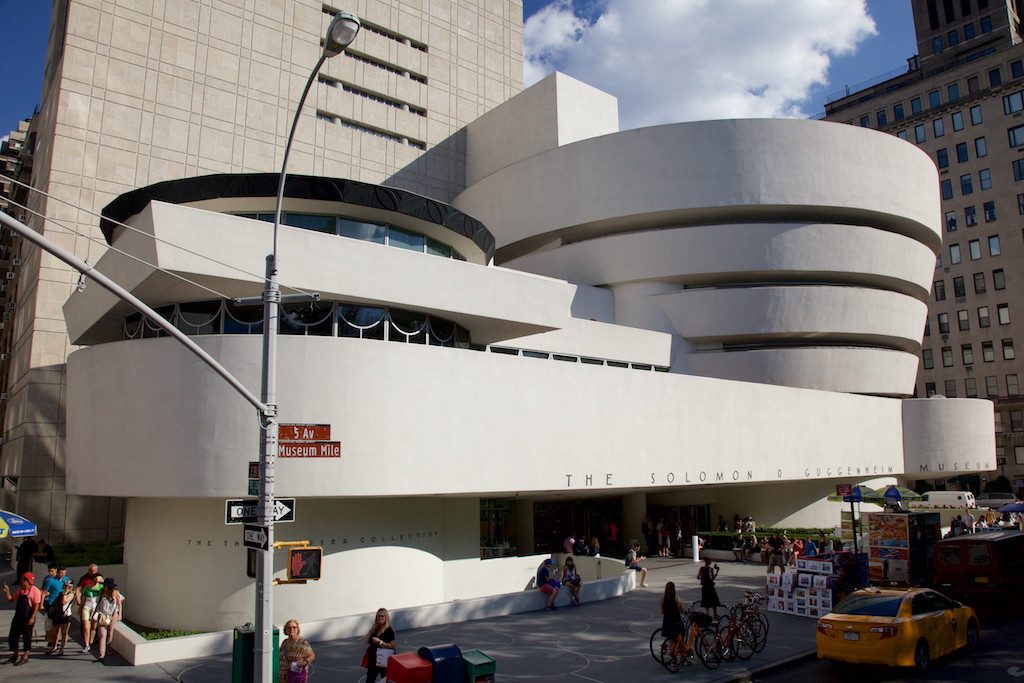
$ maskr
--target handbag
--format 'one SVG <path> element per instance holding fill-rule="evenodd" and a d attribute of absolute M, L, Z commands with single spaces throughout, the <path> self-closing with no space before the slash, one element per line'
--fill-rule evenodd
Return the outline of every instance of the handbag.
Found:
<path fill-rule="evenodd" d="M 368 668 L 368 663 L 369 647 L 364 652 L 361 662 L 360 666 L 363 668 Z"/>
<path fill-rule="evenodd" d="M 97 616 L 97 621 L 99 626 L 107 627 L 110 626 L 113 620 L 111 615 L 99 614 Z"/>
<path fill-rule="evenodd" d="M 386 668 L 388 659 L 391 656 L 395 654 L 395 650 L 386 648 L 378 648 L 376 654 L 376 666 L 379 668 Z"/>
<path fill-rule="evenodd" d="M 299 671 L 288 671 L 287 676 L 286 683 L 306 683 L 307 679 L 307 673 L 305 669 Z"/>

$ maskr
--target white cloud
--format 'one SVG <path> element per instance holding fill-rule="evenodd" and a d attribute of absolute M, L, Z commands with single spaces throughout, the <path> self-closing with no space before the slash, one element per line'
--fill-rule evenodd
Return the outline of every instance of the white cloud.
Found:
<path fill-rule="evenodd" d="M 526 85 L 530 85 L 556 69 L 618 97 L 622 129 L 687 120 L 757 117 L 806 117 L 799 105 L 813 85 L 825 83 L 831 56 L 853 52 L 860 42 L 877 32 L 863 0 L 598 0 L 574 7 L 569 0 L 557 0 L 529 18 L 524 27 Z"/>

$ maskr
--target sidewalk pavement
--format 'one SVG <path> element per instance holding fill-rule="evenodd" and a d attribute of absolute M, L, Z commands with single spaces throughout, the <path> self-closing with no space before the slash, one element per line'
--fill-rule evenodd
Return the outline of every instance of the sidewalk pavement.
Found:
<path fill-rule="evenodd" d="M 398 652 L 415 652 L 419 647 L 455 643 L 464 651 L 478 649 L 496 660 L 497 679 L 511 682 L 575 680 L 608 683 L 627 681 L 670 680 L 674 676 L 650 656 L 649 635 L 660 626 L 659 600 L 667 580 L 673 580 L 684 603 L 699 600 L 698 565 L 687 559 L 648 558 L 647 587 L 619 597 L 575 607 L 559 607 L 556 612 L 539 611 L 397 632 Z M 70 639 L 65 657 L 44 656 L 41 638 L 35 642 L 29 663 L 15 668 L 6 662 L 10 654 L 5 642 L 0 644 L 0 681 L 179 681 L 183 683 L 221 683 L 231 680 L 231 654 L 133 667 L 111 652 L 102 664 L 94 656 L 81 653 L 80 627 L 73 623 L 71 633 L 77 644 L 73 647 Z M 690 681 L 715 682 L 750 681 L 757 673 L 815 654 L 815 619 L 767 612 L 770 624 L 766 648 L 745 662 L 736 660 L 711 671 L 698 663 L 683 668 L 678 675 Z M 365 678 L 365 671 L 359 665 L 365 648 L 359 637 L 312 643 L 316 655 L 311 681 L 357 683 Z M 765 565 L 722 562 L 717 587 L 721 600 L 728 605 L 740 601 L 744 590 L 764 591 Z M 12 582 L 12 570 L 0 571 L 0 580 Z M 10 617 L 10 611 L 2 611 L 0 621 Z"/>

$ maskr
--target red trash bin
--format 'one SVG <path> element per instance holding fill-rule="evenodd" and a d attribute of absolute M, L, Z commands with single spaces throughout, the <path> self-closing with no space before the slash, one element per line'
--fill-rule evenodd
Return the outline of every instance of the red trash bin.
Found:
<path fill-rule="evenodd" d="M 386 682 L 391 683 L 432 683 L 433 665 L 416 653 L 403 653 L 389 657 L 386 670 Z"/>

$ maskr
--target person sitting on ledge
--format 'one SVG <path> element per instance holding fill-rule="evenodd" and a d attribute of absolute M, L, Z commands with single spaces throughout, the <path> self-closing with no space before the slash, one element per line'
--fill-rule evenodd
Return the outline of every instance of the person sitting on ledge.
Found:
<path fill-rule="evenodd" d="M 546 558 L 538 568 L 536 579 L 537 588 L 548 596 L 546 610 L 554 611 L 556 608 L 554 604 L 556 598 L 560 590 L 561 585 L 559 581 L 553 577 L 555 562 L 550 558 Z"/>
<path fill-rule="evenodd" d="M 632 548 L 627 554 L 625 561 L 625 565 L 629 568 L 634 570 L 640 572 L 640 580 L 639 587 L 644 588 L 644 583 L 648 570 L 640 565 L 639 563 L 647 558 L 640 556 L 640 544 L 634 541 Z"/>
<path fill-rule="evenodd" d="M 736 561 L 741 563 L 744 559 L 744 550 L 745 542 L 742 533 L 738 532 L 734 538 L 732 549 Z"/>

